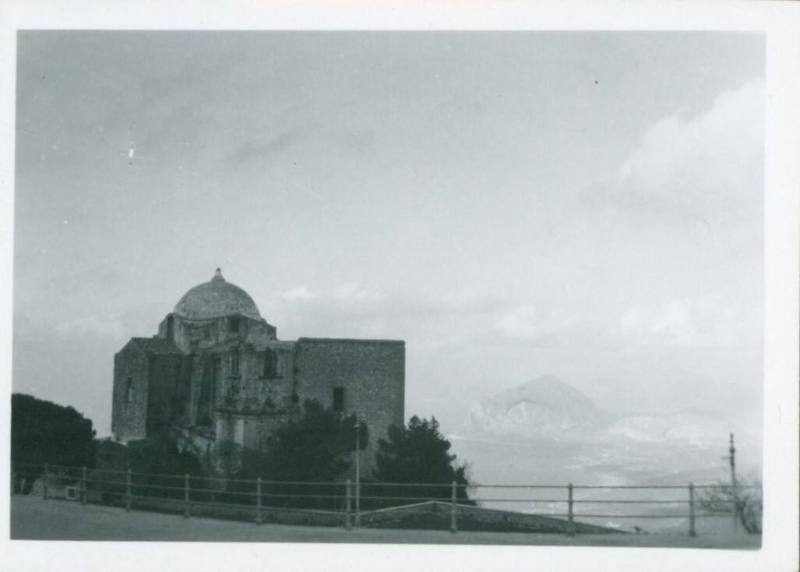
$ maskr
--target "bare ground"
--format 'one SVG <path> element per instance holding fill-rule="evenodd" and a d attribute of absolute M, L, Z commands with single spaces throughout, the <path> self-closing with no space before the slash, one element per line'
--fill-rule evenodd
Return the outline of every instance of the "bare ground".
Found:
<path fill-rule="evenodd" d="M 459 532 L 454 534 L 446 531 L 373 529 L 348 530 L 337 528 L 246 523 L 203 518 L 185 518 L 181 516 L 137 511 L 126 512 L 119 508 L 53 500 L 45 501 L 38 497 L 14 495 L 11 499 L 11 540 L 179 541 L 274 542 L 395 543 L 432 544 L 483 544 L 516 545 L 672 547 L 696 548 L 759 549 L 761 536 L 701 534 L 693 538 L 686 535 L 651 534 L 634 535 L 608 534 L 579 535 L 574 537 L 558 534 L 483 532 Z"/>

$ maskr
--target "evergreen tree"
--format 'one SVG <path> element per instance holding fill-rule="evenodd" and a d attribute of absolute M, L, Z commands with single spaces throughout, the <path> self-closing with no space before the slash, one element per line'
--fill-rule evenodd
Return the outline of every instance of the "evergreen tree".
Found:
<path fill-rule="evenodd" d="M 291 421 L 273 434 L 273 442 L 266 454 L 265 475 L 271 480 L 314 481 L 331 481 L 341 478 L 344 472 L 350 468 L 351 462 L 348 458 L 349 454 L 355 450 L 356 434 L 356 419 L 354 415 L 345 416 L 330 409 L 323 408 L 320 403 L 314 400 L 305 400 L 303 410 L 303 415 L 300 419 Z M 360 449 L 364 449 L 368 440 L 366 424 L 360 423 Z"/>
<path fill-rule="evenodd" d="M 344 502 L 344 485 L 323 485 L 317 483 L 332 483 L 343 480 L 344 475 L 352 465 L 350 457 L 356 446 L 356 415 L 346 416 L 332 410 L 323 408 L 316 400 L 306 400 L 303 405 L 303 416 L 274 431 L 269 449 L 264 453 L 247 449 L 243 450 L 241 456 L 241 470 L 235 475 L 236 479 L 253 479 L 260 477 L 267 481 L 287 481 L 313 484 L 287 484 L 271 482 L 264 484 L 265 503 L 273 506 L 334 507 Z M 228 489 L 230 493 L 242 495 L 245 489 L 250 490 L 253 484 L 232 482 Z M 358 425 L 360 449 L 365 449 L 368 439 L 367 426 L 363 422 Z"/>
<path fill-rule="evenodd" d="M 28 484 L 23 492 L 28 493 L 34 479 L 41 475 L 45 464 L 94 467 L 95 453 L 97 444 L 92 421 L 86 418 L 72 407 L 60 405 L 25 394 L 13 394 L 11 410 L 11 459 L 15 469 Z"/>
<path fill-rule="evenodd" d="M 412 503 L 430 499 L 449 500 L 451 493 L 449 486 L 454 481 L 457 485 L 457 497 L 460 502 L 468 502 L 467 487 L 469 483 L 466 472 L 466 465 L 455 465 L 456 455 L 450 453 L 451 444 L 439 431 L 439 424 L 435 417 L 428 420 L 413 416 L 406 427 L 391 426 L 388 431 L 388 440 L 379 439 L 373 478 L 378 483 L 365 485 L 362 489 L 364 496 L 402 497 L 375 504 L 386 505 Z M 381 483 L 407 483 L 415 486 L 381 486 Z"/>

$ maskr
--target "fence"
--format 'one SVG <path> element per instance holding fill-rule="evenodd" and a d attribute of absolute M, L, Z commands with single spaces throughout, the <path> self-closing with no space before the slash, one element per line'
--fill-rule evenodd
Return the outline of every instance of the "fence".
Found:
<path fill-rule="evenodd" d="M 598 519 L 679 519 L 690 536 L 697 535 L 697 519 L 727 517 L 737 519 L 735 503 L 721 512 L 705 511 L 697 493 L 706 489 L 719 489 L 719 485 L 617 485 L 483 484 L 431 483 L 274 481 L 255 479 L 227 479 L 192 475 L 156 474 L 82 467 L 13 463 L 12 468 L 12 492 L 39 493 L 43 499 L 58 498 L 124 507 L 127 512 L 133 509 L 169 512 L 191 516 L 208 516 L 246 520 L 330 526 L 359 527 L 366 515 L 369 526 L 377 522 L 376 516 L 397 509 L 431 504 L 449 511 L 449 530 L 457 532 L 460 520 L 469 518 L 491 523 L 490 513 L 504 513 L 496 522 L 510 523 L 508 516 L 513 515 L 520 528 L 561 531 L 571 535 L 582 532 L 614 532 L 607 528 L 585 524 Z M 498 507 L 528 505 L 531 510 L 506 510 Z M 609 498 L 624 490 L 628 498 Z"/>

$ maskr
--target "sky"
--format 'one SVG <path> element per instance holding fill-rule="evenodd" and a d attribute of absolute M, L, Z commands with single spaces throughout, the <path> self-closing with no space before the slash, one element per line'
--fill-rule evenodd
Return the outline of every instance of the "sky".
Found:
<path fill-rule="evenodd" d="M 542 375 L 556 375 L 611 411 L 704 411 L 730 421 L 732 430 L 759 430 L 761 419 L 763 316 L 764 43 L 762 35 L 737 33 L 461 32 L 21 32 L 18 37 L 15 220 L 13 390 L 72 405 L 94 421 L 100 436 L 110 432 L 113 356 L 131 336 L 150 336 L 188 288 L 210 279 L 216 267 L 250 294 L 282 340 L 303 336 L 392 338 L 406 341 L 406 413 L 440 418 L 444 432 L 457 432 L 478 400 Z"/>

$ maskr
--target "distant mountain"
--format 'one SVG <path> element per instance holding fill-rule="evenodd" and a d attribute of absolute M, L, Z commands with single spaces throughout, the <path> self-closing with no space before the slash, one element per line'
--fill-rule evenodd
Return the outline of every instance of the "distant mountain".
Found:
<path fill-rule="evenodd" d="M 482 401 L 471 409 L 467 430 L 469 434 L 487 436 L 504 436 L 531 439 L 553 439 L 558 440 L 576 438 L 588 431 L 593 431 L 605 425 L 606 416 L 591 400 L 578 390 L 553 375 L 543 375 L 518 386 L 504 391 Z"/>
<path fill-rule="evenodd" d="M 759 432 L 750 429 L 747 421 L 730 419 L 697 409 L 636 409 L 637 403 L 626 403 L 630 410 L 610 412 L 611 403 L 603 408 L 578 390 L 553 375 L 544 375 L 484 399 L 473 406 L 463 432 L 448 435 L 458 459 L 468 463 L 472 480 L 486 487 L 476 496 L 502 500 L 506 489 L 489 487 L 493 484 L 553 484 L 566 486 L 568 482 L 599 485 L 664 485 L 725 482 L 729 477 L 727 461 L 723 458 L 728 452 L 728 432 L 736 432 L 737 464 L 739 475 L 752 477 L 760 474 L 761 440 Z M 524 511 L 563 511 L 563 505 L 536 501 L 536 492 L 524 493 L 508 489 L 509 501 L 483 501 L 483 506 Z M 637 520 L 631 517 L 622 522 L 623 526 L 639 526 L 647 530 L 684 531 L 685 519 Z M 620 498 L 618 490 L 594 490 L 585 497 L 598 500 Z M 632 504 L 614 507 L 615 514 L 636 514 L 642 507 Z M 659 498 L 660 491 L 648 491 L 649 498 Z M 656 505 L 653 511 L 666 510 L 666 505 Z"/>
<path fill-rule="evenodd" d="M 464 436 L 492 440 L 499 437 L 525 441 L 534 440 L 604 442 L 628 443 L 632 446 L 638 443 L 673 443 L 691 447 L 715 447 L 726 440 L 731 426 L 723 420 L 709 413 L 691 410 L 652 412 L 611 413 L 600 407 L 580 391 L 553 375 L 543 375 L 483 400 L 472 407 Z"/>
<path fill-rule="evenodd" d="M 609 436 L 641 442 L 681 442 L 689 446 L 701 448 L 719 446 L 720 443 L 724 443 L 730 429 L 730 425 L 712 415 L 689 411 L 681 412 L 666 412 L 660 415 L 648 414 L 628 415 L 620 418 L 610 426 L 608 432 Z"/>

